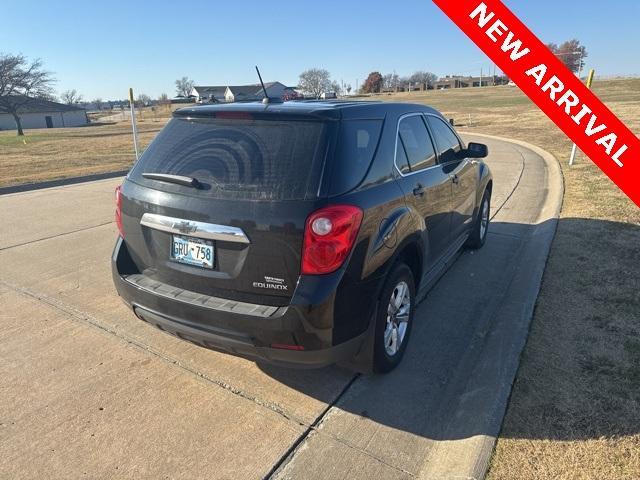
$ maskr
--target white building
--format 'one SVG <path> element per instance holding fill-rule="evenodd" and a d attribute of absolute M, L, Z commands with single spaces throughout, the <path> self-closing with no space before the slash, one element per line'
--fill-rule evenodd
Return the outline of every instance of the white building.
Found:
<path fill-rule="evenodd" d="M 18 108 L 18 112 L 23 129 L 74 127 L 85 125 L 89 123 L 85 110 L 76 106 L 64 104 L 37 99 L 28 99 L 27 103 Z M 0 130 L 16 130 L 17 128 L 13 115 L 8 113 L 0 112 Z"/>
<path fill-rule="evenodd" d="M 198 103 L 221 102 L 225 102 L 225 96 L 226 86 L 194 86 L 189 95 L 195 97 L 195 101 Z"/>
<path fill-rule="evenodd" d="M 251 84 L 249 85 L 221 86 L 194 86 L 190 94 L 195 97 L 197 103 L 222 102 L 234 102 L 243 101 L 260 100 L 264 98 L 264 92 L 260 84 Z M 264 84 L 270 98 L 282 98 L 288 92 L 294 90 L 279 82 L 269 82 Z"/>
<path fill-rule="evenodd" d="M 225 92 L 225 101 L 230 102 L 260 100 L 264 98 L 264 90 L 260 84 L 253 84 L 251 85 L 228 86 Z M 279 82 L 269 82 L 265 83 L 266 94 L 271 98 L 282 98 L 287 87 Z"/>

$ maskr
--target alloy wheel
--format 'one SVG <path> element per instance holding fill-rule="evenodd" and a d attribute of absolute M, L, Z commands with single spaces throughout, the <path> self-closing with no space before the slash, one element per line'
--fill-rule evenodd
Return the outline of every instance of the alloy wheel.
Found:
<path fill-rule="evenodd" d="M 487 232 L 489 221 L 489 204 L 488 199 L 485 199 L 483 203 L 482 208 L 480 223 L 480 238 L 483 240 Z"/>
<path fill-rule="evenodd" d="M 384 342 L 386 353 L 390 356 L 396 355 L 400 349 L 406 335 L 411 309 L 411 293 L 408 284 L 404 281 L 400 281 L 395 287 L 391 295 L 387 311 L 386 327 L 384 334 Z"/>

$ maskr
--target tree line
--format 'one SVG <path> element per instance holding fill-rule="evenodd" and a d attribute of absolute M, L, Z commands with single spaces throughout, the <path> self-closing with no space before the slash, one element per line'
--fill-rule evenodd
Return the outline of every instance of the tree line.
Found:
<path fill-rule="evenodd" d="M 14 117 L 18 135 L 24 135 L 20 118 L 20 111 L 32 98 L 57 101 L 52 85 L 56 82 L 52 73 L 45 69 L 40 59 L 29 60 L 21 54 L 15 55 L 0 52 L 0 114 L 8 114 Z M 438 77 L 434 73 L 420 70 L 408 76 L 400 76 L 394 72 L 385 74 L 375 71 L 370 73 L 359 89 L 360 93 L 378 93 L 385 91 L 432 88 Z M 350 94 L 353 90 L 351 84 L 340 83 L 333 79 L 329 71 L 322 68 L 309 68 L 299 75 L 298 89 L 312 97 L 319 98 L 326 92 L 334 92 L 338 95 Z M 546 46 L 575 74 L 583 70 L 588 54 L 586 48 L 576 38 L 559 44 L 550 43 Z M 195 83 L 186 76 L 175 81 L 177 96 L 188 97 Z M 68 104 L 77 104 L 83 101 L 83 96 L 75 89 L 61 91 L 60 100 Z M 141 92 L 136 99 L 136 104 L 143 106 L 151 104 L 152 98 Z M 92 102 L 99 110 L 103 107 L 102 98 L 95 98 Z M 158 98 L 158 103 L 169 103 L 168 95 L 164 93 Z"/>

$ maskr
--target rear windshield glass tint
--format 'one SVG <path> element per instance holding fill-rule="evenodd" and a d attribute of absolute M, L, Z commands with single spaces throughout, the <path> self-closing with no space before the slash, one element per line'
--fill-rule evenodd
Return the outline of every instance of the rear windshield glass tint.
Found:
<path fill-rule="evenodd" d="M 341 122 L 332 171 L 331 194 L 336 195 L 350 191 L 362 181 L 370 166 L 378 144 L 383 120 L 345 120 Z"/>
<path fill-rule="evenodd" d="M 293 200 L 309 198 L 317 194 L 324 155 L 325 125 L 320 122 L 306 121 L 238 119 L 184 119 L 174 118 L 158 135 L 145 151 L 131 172 L 130 178 L 134 181 L 169 191 L 204 194 L 220 198 Z M 160 173 L 194 177 L 205 186 L 202 190 L 195 190 L 191 188 L 144 178 L 142 173 Z"/>

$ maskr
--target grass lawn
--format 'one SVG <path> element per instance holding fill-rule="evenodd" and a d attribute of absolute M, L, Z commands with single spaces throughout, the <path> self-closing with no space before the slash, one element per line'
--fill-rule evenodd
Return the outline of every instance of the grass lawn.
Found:
<path fill-rule="evenodd" d="M 25 137 L 18 137 L 15 131 L 0 131 L 0 187 L 6 186 L 129 169 L 135 160 L 130 121 L 120 119 L 121 115 L 116 112 L 111 120 L 77 128 L 33 129 L 25 130 Z M 148 144 L 166 123 L 170 112 L 164 108 L 160 107 L 152 111 L 148 109 L 142 112 L 138 120 L 139 139 L 142 149 Z"/>
<path fill-rule="evenodd" d="M 381 98 L 426 103 L 436 107 L 460 124 L 468 125 L 470 113 L 472 126 L 463 129 L 519 139 L 541 146 L 555 155 L 562 165 L 566 188 L 561 218 L 546 269 L 529 336 L 490 469 L 488 479 L 640 479 L 640 211 L 586 156 L 580 155 L 575 167 L 567 167 L 572 143 L 515 87 L 493 88 L 401 94 Z M 593 90 L 635 133 L 640 132 L 640 79 L 596 82 Z"/>

